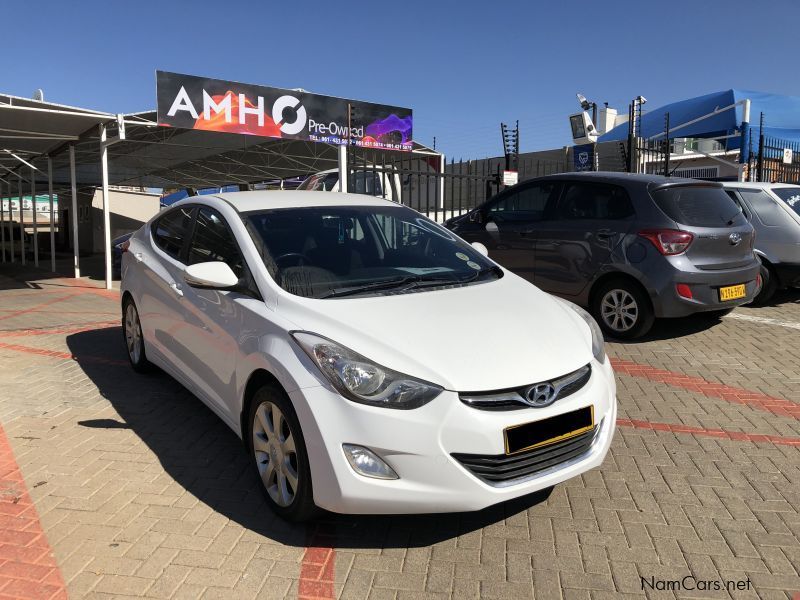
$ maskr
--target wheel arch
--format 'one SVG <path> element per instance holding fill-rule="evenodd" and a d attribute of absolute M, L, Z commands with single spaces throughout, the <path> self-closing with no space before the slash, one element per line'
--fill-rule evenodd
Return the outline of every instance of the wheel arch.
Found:
<path fill-rule="evenodd" d="M 604 274 L 594 281 L 588 295 L 588 304 L 590 308 L 594 305 L 599 290 L 606 284 L 613 281 L 622 281 L 630 283 L 639 289 L 650 304 L 650 310 L 654 309 L 653 302 L 651 295 L 647 289 L 635 276 L 620 271 L 609 272 Z"/>
<path fill-rule="evenodd" d="M 240 427 L 241 439 L 247 448 L 248 442 L 246 434 L 248 429 L 248 425 L 246 421 L 249 414 L 253 399 L 257 391 L 262 387 L 269 384 L 275 384 L 286 393 L 286 390 L 275 375 L 266 369 L 262 368 L 256 368 L 249 376 L 243 392 L 242 399 L 240 417 Z"/>

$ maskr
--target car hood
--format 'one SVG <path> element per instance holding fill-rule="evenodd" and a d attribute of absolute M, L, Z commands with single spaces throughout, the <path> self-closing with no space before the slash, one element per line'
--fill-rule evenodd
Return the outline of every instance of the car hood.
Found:
<path fill-rule="evenodd" d="M 326 337 L 382 365 L 456 391 L 479 391 L 511 388 L 551 379 L 576 370 L 591 361 L 591 333 L 587 324 L 569 307 L 515 275 L 505 271 L 505 276 L 497 280 L 448 289 L 430 290 L 395 295 L 333 299 L 312 299 L 284 294 L 278 300 L 278 311 L 300 329 Z"/>

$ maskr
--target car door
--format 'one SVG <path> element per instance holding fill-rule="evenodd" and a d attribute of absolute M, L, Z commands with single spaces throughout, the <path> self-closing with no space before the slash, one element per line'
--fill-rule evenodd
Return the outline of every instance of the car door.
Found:
<path fill-rule="evenodd" d="M 612 254 L 634 223 L 634 209 L 626 191 L 622 186 L 589 181 L 569 181 L 564 183 L 564 190 L 552 219 L 542 222 L 538 230 L 536 249 L 536 273 L 535 284 L 546 291 L 563 296 L 577 296 L 592 281 L 601 268 L 611 260 Z"/>
<path fill-rule="evenodd" d="M 521 184 L 499 195 L 479 210 L 478 226 L 461 236 L 470 241 L 479 241 L 487 246 L 491 257 L 500 264 L 533 283 L 535 270 L 535 258 L 534 254 L 538 226 L 555 204 L 561 187 L 558 181 L 547 180 Z"/>
<path fill-rule="evenodd" d="M 154 222 L 150 229 L 150 243 L 141 257 L 142 275 L 139 303 L 143 333 L 148 345 L 148 353 L 152 349 L 181 374 L 186 375 L 186 368 L 181 359 L 183 353 L 176 342 L 184 325 L 182 301 L 183 291 L 183 273 L 185 266 L 185 248 L 196 208 L 192 205 L 184 205 L 167 211 Z"/>
<path fill-rule="evenodd" d="M 234 409 L 232 402 L 235 395 L 234 377 L 239 353 L 239 339 L 243 328 L 244 310 L 242 303 L 260 296 L 247 264 L 228 224 L 220 212 L 210 207 L 203 206 L 198 208 L 194 226 L 187 252 L 187 265 L 218 261 L 226 263 L 240 280 L 242 285 L 233 290 L 219 290 L 194 288 L 185 284 L 183 298 L 186 326 L 182 331 L 180 345 L 185 348 L 183 360 L 203 394 L 229 417 Z"/>

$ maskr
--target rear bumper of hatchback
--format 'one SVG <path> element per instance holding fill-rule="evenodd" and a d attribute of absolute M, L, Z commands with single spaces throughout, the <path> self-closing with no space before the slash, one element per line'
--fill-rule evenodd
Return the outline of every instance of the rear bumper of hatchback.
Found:
<path fill-rule="evenodd" d="M 324 386 L 302 389 L 290 393 L 302 425 L 312 473 L 314 501 L 321 508 L 339 513 L 383 514 L 460 512 L 476 510 L 543 490 L 600 465 L 609 449 L 616 426 L 616 387 L 610 362 L 607 358 L 603 364 L 592 361 L 592 377 L 582 390 L 547 407 L 505 411 L 487 411 L 475 409 L 461 402 L 456 392 L 444 391 L 430 403 L 420 408 L 406 411 L 365 406 L 351 402 Z M 539 420 L 580 409 L 593 405 L 595 426 L 591 440 L 580 453 L 562 462 L 555 460 L 543 471 L 498 485 L 487 483 L 456 457 L 464 454 L 500 457 L 505 453 L 503 430 L 508 427 Z M 373 479 L 356 473 L 347 460 L 342 445 L 353 444 L 368 448 L 388 464 L 400 478 L 392 480 Z"/>
<path fill-rule="evenodd" d="M 760 263 L 756 258 L 746 266 L 733 269 L 717 270 L 702 270 L 694 268 L 684 256 L 669 257 L 670 269 L 659 269 L 659 278 L 648 282 L 656 317 L 683 317 L 699 312 L 722 310 L 735 307 L 752 301 L 759 291 L 758 275 L 760 270 Z M 729 300 L 720 300 L 720 288 L 738 285 L 745 285 L 745 296 Z M 679 293 L 679 284 L 685 284 L 680 288 L 683 293 Z M 691 296 L 687 298 L 687 288 Z"/>

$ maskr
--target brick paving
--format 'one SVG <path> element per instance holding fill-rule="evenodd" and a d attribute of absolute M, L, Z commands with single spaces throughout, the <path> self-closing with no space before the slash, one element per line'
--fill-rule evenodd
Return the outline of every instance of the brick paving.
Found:
<path fill-rule="evenodd" d="M 0 526 L 0 597 L 59 597 L 66 590 L 72 598 L 514 598 L 794 598 L 800 586 L 800 293 L 785 293 L 769 308 L 742 307 L 717 322 L 701 317 L 661 323 L 642 342 L 607 345 L 618 373 L 619 430 L 603 466 L 557 487 L 546 497 L 541 494 L 475 513 L 404 517 L 331 516 L 308 526 L 289 526 L 273 516 L 265 505 L 237 438 L 195 398 L 164 374 L 137 376 L 128 368 L 121 339 L 117 292 L 97 289 L 94 282 L 28 275 L 3 264 L 0 268 L 0 422 L 9 448 L 0 437 L 0 493 Z M 697 582 L 741 581 L 749 590 L 659 589 L 689 576 Z M 13 510 L 27 519 L 13 524 Z"/>

